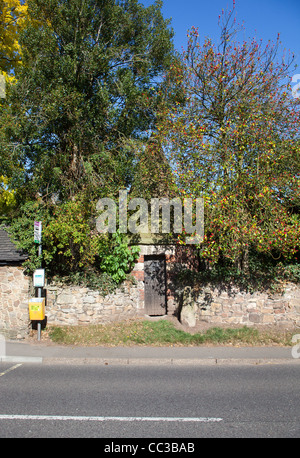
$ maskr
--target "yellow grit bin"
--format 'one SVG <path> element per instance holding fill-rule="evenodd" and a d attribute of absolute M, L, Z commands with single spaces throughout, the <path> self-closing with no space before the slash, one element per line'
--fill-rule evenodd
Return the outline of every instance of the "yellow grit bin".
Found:
<path fill-rule="evenodd" d="M 45 298 L 31 298 L 33 299 L 29 299 L 29 314 L 30 320 L 34 320 L 41 321 L 45 319 Z"/>

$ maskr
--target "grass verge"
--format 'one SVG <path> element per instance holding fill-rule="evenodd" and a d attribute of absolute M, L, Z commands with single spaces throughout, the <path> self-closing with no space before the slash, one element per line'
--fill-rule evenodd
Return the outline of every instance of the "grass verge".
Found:
<path fill-rule="evenodd" d="M 192 334 L 176 328 L 173 323 L 166 320 L 150 321 L 145 320 L 132 321 L 103 325 L 73 326 L 57 327 L 59 326 L 52 326 L 48 328 L 48 334 L 50 339 L 57 344 L 72 345 L 95 346 L 130 346 L 134 345 L 147 346 L 198 346 L 206 344 L 219 345 L 275 345 L 288 346 L 292 345 L 291 340 L 293 333 L 285 332 L 278 333 L 246 327 L 236 328 L 224 328 L 214 327 L 209 329 L 205 332 Z"/>

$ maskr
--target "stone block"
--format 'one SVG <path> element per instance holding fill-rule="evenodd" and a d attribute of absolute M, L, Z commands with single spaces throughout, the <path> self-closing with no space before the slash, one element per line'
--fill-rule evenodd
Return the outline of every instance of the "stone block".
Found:
<path fill-rule="evenodd" d="M 255 301 L 248 301 L 247 308 L 248 309 L 256 309 L 257 307 L 257 302 Z"/>
<path fill-rule="evenodd" d="M 265 314 L 263 315 L 262 316 L 262 323 L 265 324 L 273 324 L 275 322 L 275 318 L 274 315 L 269 314 Z"/>
<path fill-rule="evenodd" d="M 62 293 L 57 296 L 57 304 L 60 305 L 64 305 L 73 304 L 74 302 L 74 296 L 71 294 Z"/>
<path fill-rule="evenodd" d="M 249 321 L 253 323 L 260 323 L 261 321 L 261 315 L 256 313 L 250 313 L 249 316 Z"/>
<path fill-rule="evenodd" d="M 210 306 L 211 312 L 216 313 L 220 312 L 222 309 L 222 304 L 217 302 L 212 302 Z"/>
<path fill-rule="evenodd" d="M 142 262 L 137 262 L 134 266 L 133 270 L 134 272 L 137 271 L 143 271 L 144 269 L 144 263 Z"/>
<path fill-rule="evenodd" d="M 295 307 L 300 307 L 300 298 L 294 298 L 289 301 L 290 306 Z"/>
<path fill-rule="evenodd" d="M 83 303 L 85 303 L 92 304 L 96 302 L 96 298 L 94 296 L 88 295 L 89 296 L 84 296 L 83 299 Z"/>

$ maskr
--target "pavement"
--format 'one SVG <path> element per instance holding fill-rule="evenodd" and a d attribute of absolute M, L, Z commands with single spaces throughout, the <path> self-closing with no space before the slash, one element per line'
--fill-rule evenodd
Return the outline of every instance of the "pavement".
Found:
<path fill-rule="evenodd" d="M 22 341 L 6 341 L 5 346 L 0 353 L 0 362 L 50 364 L 61 364 L 65 365 L 74 364 L 119 365 L 223 365 L 238 364 L 242 365 L 283 364 L 300 364 L 300 354 L 291 347 L 282 347 L 278 346 L 266 347 L 203 346 L 195 347 L 151 347 L 141 346 L 119 347 L 95 347 L 63 346 L 41 341 L 32 342 Z"/>

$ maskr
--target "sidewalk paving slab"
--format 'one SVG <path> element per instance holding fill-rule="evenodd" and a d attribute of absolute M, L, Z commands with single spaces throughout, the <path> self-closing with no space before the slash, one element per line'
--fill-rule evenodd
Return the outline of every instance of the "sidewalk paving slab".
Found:
<path fill-rule="evenodd" d="M 300 359 L 292 357 L 292 348 L 279 346 L 265 347 L 206 346 L 192 347 L 182 347 L 178 346 L 158 347 L 135 346 L 125 347 L 108 347 L 100 346 L 94 347 L 66 346 L 39 342 L 35 343 L 8 341 L 6 345 L 6 354 L 0 357 L 0 361 L 13 362 L 53 364 L 94 364 L 151 365 L 155 364 L 164 365 L 186 365 L 257 364 L 300 364 Z"/>

